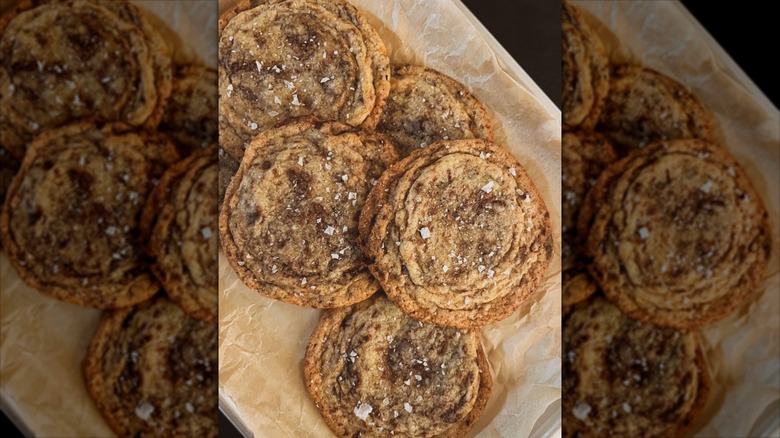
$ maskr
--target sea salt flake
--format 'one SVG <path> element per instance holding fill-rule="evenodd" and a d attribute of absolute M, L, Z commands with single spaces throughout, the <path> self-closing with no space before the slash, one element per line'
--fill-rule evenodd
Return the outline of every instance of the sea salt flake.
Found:
<path fill-rule="evenodd" d="M 517 176 L 516 169 L 513 167 L 509 169 L 509 173 L 513 176 Z"/>
<path fill-rule="evenodd" d="M 339 254 L 335 253 L 331 253 L 331 258 L 337 260 L 339 259 Z"/>
<path fill-rule="evenodd" d="M 250 129 L 252 130 L 256 130 L 258 128 L 258 124 L 254 122 L 253 121 L 250 125 Z"/>
<path fill-rule="evenodd" d="M 714 185 L 712 181 L 709 180 L 702 186 L 698 189 L 705 193 L 709 193 Z"/>
<path fill-rule="evenodd" d="M 331 78 L 327 77 L 323 77 L 320 81 L 320 83 L 325 83 L 331 80 Z"/>
<path fill-rule="evenodd" d="M 409 413 L 412 413 L 413 409 L 411 405 L 407 402 L 405 402 L 404 405 L 404 410 Z"/>
<path fill-rule="evenodd" d="M 354 414 L 360 419 L 365 421 L 370 413 L 374 410 L 370 405 L 360 402 L 358 404 L 354 409 Z"/>
<path fill-rule="evenodd" d="M 577 402 L 572 411 L 573 415 L 578 419 L 583 420 L 588 417 L 588 416 L 591 411 L 591 406 L 586 403 L 582 402 Z"/>
<path fill-rule="evenodd" d="M 341 176 L 342 181 L 347 182 L 349 178 L 347 174 L 345 174 Z"/>
<path fill-rule="evenodd" d="M 420 234 L 423 239 L 428 239 L 431 235 L 431 233 L 428 227 L 422 227 L 419 231 Z"/>
<path fill-rule="evenodd" d="M 493 188 L 495 183 L 491 180 L 485 185 L 481 188 L 482 191 L 486 193 L 490 193 L 491 192 Z"/>
<path fill-rule="evenodd" d="M 200 232 L 203 238 L 205 239 L 209 239 L 212 235 L 212 230 L 209 228 L 211 227 L 204 227 L 200 229 Z"/>
<path fill-rule="evenodd" d="M 145 421 L 147 421 L 155 410 L 154 406 L 147 402 L 143 402 L 136 406 L 135 411 L 136 416 Z"/>
<path fill-rule="evenodd" d="M 623 410 L 627 413 L 631 413 L 632 412 L 632 408 L 631 407 L 628 403 L 624 402 L 622 405 Z"/>
<path fill-rule="evenodd" d="M 449 269 L 448 265 L 445 264 L 444 266 L 443 264 L 442 271 L 446 273 Z"/>
<path fill-rule="evenodd" d="M 638 233 L 640 237 L 640 238 L 644 240 L 648 238 L 650 234 L 649 230 L 645 227 L 642 227 L 638 229 Z"/>
<path fill-rule="evenodd" d="M 324 230 L 325 234 L 332 235 L 334 234 L 335 230 L 335 228 L 331 226 L 329 226 Z"/>

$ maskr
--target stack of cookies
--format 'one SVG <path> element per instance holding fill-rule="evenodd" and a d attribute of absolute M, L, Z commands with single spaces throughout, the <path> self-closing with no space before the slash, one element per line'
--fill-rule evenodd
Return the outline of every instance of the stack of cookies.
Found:
<path fill-rule="evenodd" d="M 669 77 L 640 65 L 611 65 L 600 39 L 577 9 L 566 2 L 563 7 L 564 103 L 563 176 L 564 252 L 564 350 L 563 415 L 564 436 L 599 436 L 609 433 L 631 436 L 677 436 L 691 433 L 692 426 L 707 401 L 711 377 L 704 358 L 698 329 L 728 316 L 756 293 L 769 258 L 770 240 L 767 213 L 747 175 L 724 146 L 714 141 L 715 124 L 709 113 L 685 87 Z"/>
<path fill-rule="evenodd" d="M 24 283 L 49 297 L 76 305 L 105 310 L 86 357 L 86 385 L 109 425 L 119 436 L 138 436 L 150 434 L 216 436 L 216 311 L 217 257 L 215 188 L 218 174 L 216 154 L 216 137 L 216 72 L 199 66 L 172 66 L 169 47 L 141 10 L 129 2 L 51 1 L 21 1 L 0 17 L 0 154 L 2 158 L 2 192 L 5 200 L 0 221 L 0 234 L 6 254 Z"/>
<path fill-rule="evenodd" d="M 225 256 L 242 282 L 264 296 L 294 304 L 327 310 L 311 336 L 305 359 L 305 383 L 326 424 L 337 436 L 465 436 L 486 406 L 492 382 L 477 328 L 510 316 L 540 285 L 553 252 L 550 217 L 538 191 L 516 158 L 494 142 L 489 111 L 464 85 L 430 68 L 406 65 L 391 66 L 382 40 L 356 8 L 339 0 L 243 0 L 221 16 L 219 41 L 220 147 L 220 240 Z"/>

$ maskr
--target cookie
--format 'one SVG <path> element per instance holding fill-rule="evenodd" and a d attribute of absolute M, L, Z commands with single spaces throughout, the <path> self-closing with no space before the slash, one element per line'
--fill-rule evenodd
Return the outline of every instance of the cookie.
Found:
<path fill-rule="evenodd" d="M 376 437 L 410 436 L 421 437 L 462 437 L 470 430 L 485 408 L 491 391 L 492 382 L 487 362 L 476 330 L 462 330 L 423 323 L 404 314 L 383 295 L 379 294 L 354 306 L 327 311 L 313 333 L 306 352 L 304 373 L 306 386 L 327 425 L 339 437 L 369 436 Z"/>
<path fill-rule="evenodd" d="M 87 307 L 112 308 L 126 306 L 148 299 L 159 289 L 147 267 L 138 233 L 141 212 L 147 197 L 166 168 L 178 158 L 175 148 L 162 134 L 130 131 L 126 125 L 83 122 L 46 132 L 33 141 L 9 190 L 0 221 L 0 231 L 9 259 L 25 283 L 52 298 Z"/>
<path fill-rule="evenodd" d="M 238 169 L 240 162 L 235 159 L 223 149 L 220 147 L 218 151 L 219 165 L 219 172 L 218 177 L 219 181 L 218 202 L 219 211 L 221 211 L 225 196 L 226 191 L 229 184 L 232 180 Z"/>
<path fill-rule="evenodd" d="M 179 148 L 182 155 L 187 155 L 217 142 L 218 132 L 217 112 L 218 108 L 218 91 L 217 86 L 218 78 L 216 70 L 201 66 L 190 65 L 177 68 L 174 75 L 172 92 L 163 118 L 158 130 L 169 135 Z"/>
<path fill-rule="evenodd" d="M 147 236 L 147 251 L 154 261 L 150 267 L 172 300 L 178 304 L 190 315 L 208 322 L 217 322 L 218 246 L 218 219 L 216 193 L 218 181 L 218 161 L 216 144 L 208 148 L 198 150 L 186 159 L 177 163 L 167 170 L 146 203 L 141 222 L 142 236 Z"/>
<path fill-rule="evenodd" d="M 701 412 L 709 396 L 711 380 L 696 332 L 661 327 L 636 321 L 622 314 L 617 308 L 602 297 L 596 297 L 586 302 L 577 304 L 563 317 L 563 437 L 619 436 L 668 437 L 689 435 L 691 425 Z"/>
<path fill-rule="evenodd" d="M 632 65 L 622 65 L 612 70 L 608 95 L 601 113 L 597 129 L 604 134 L 619 148 L 618 152 L 624 155 L 637 148 L 642 148 L 656 141 L 682 139 L 701 139 L 711 141 L 714 123 L 709 114 L 693 95 L 683 86 L 674 80 L 651 69 Z"/>
<path fill-rule="evenodd" d="M 120 437 L 178 436 L 218 437 L 217 376 L 217 325 L 204 322 L 193 318 L 163 296 L 157 297 L 134 306 L 105 312 L 89 345 L 85 361 L 85 377 L 87 388 L 97 407 L 112 430 Z"/>
<path fill-rule="evenodd" d="M 579 232 L 588 237 L 583 251 L 593 260 L 589 270 L 610 300 L 632 318 L 661 325 L 682 328 L 694 328 L 724 318 L 757 290 L 769 258 L 771 242 L 767 212 L 743 169 L 724 149 L 700 140 L 676 140 L 660 142 L 634 152 L 605 170 L 589 193 L 578 220 Z"/>
<path fill-rule="evenodd" d="M 403 66 L 393 66 L 390 83 L 390 93 L 377 129 L 388 135 L 404 157 L 415 150 L 440 140 L 478 138 L 493 141 L 492 123 L 485 107 L 463 84 L 433 69 L 409 65 Z"/>
<path fill-rule="evenodd" d="M 564 127 L 569 129 L 577 127 L 584 129 L 591 129 L 596 125 L 610 87 L 610 76 L 608 59 L 603 45 L 598 36 L 585 21 L 577 8 L 564 1 L 562 11 L 562 57 L 563 73 L 562 96 L 562 111 Z"/>
<path fill-rule="evenodd" d="M 240 279 L 248 286 L 269 297 L 298 305 L 321 308 L 339 307 L 359 302 L 376 292 L 378 286 L 368 270 L 357 244 L 359 215 L 372 184 L 397 157 L 395 150 L 383 135 L 362 130 L 352 131 L 343 124 L 301 121 L 259 134 L 248 148 L 236 175 L 228 187 L 219 220 L 220 239 L 224 253 Z"/>
<path fill-rule="evenodd" d="M 219 62 L 220 145 L 235 158 L 240 159 L 246 147 L 254 136 L 267 129 L 284 124 L 298 117 L 313 116 L 322 120 L 339 121 L 354 126 L 375 127 L 389 91 L 389 62 L 384 45 L 376 32 L 353 6 L 346 2 L 329 0 L 259 1 L 246 0 L 226 12 L 220 19 Z"/>
<path fill-rule="evenodd" d="M 617 160 L 616 152 L 604 136 L 591 132 L 583 131 L 565 132 L 562 139 L 562 182 L 563 186 L 562 223 L 563 241 L 562 246 L 563 288 L 562 305 L 569 305 L 583 300 L 595 292 L 598 286 L 590 277 L 580 254 L 581 239 L 577 232 L 577 221 L 581 206 L 587 193 L 603 170 L 608 165 Z"/>
<path fill-rule="evenodd" d="M 488 141 L 472 139 L 442 141 L 416 151 L 387 170 L 372 190 L 360 219 L 360 232 L 363 251 L 369 260 L 369 267 L 388 295 L 404 312 L 422 321 L 436 324 L 466 328 L 482 326 L 505 318 L 512 314 L 541 284 L 553 252 L 553 244 L 550 217 L 543 200 L 523 168 L 509 152 Z"/>
<path fill-rule="evenodd" d="M 132 126 L 152 128 L 158 126 L 171 89 L 171 67 L 168 49 L 160 36 L 137 7 L 125 1 L 105 2 L 51 0 L 24 0 L 0 17 L 0 114 L 0 143 L 19 159 L 23 157 L 28 143 L 39 133 L 89 117 L 98 117 L 105 120 L 122 122 Z"/>

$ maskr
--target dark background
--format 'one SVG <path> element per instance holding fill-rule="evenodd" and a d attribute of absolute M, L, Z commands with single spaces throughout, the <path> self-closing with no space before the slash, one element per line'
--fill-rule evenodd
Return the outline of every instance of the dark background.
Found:
<path fill-rule="evenodd" d="M 554 0 L 464 0 L 465 4 L 550 98 L 555 104 L 560 105 L 561 68 L 560 63 L 560 4 Z M 774 14 L 770 12 L 768 6 L 761 6 L 757 3 L 742 3 L 745 7 L 728 3 L 718 5 L 711 1 L 683 0 L 682 2 L 776 106 L 778 106 L 778 91 L 777 70 L 771 65 L 778 57 L 776 51 L 777 34 Z M 239 438 L 239 434 L 224 417 L 220 415 L 220 437 Z M 4 414 L 0 416 L 0 430 L 5 431 L 15 430 Z M 22 436 L 17 432 L 4 435 L 13 438 Z"/>

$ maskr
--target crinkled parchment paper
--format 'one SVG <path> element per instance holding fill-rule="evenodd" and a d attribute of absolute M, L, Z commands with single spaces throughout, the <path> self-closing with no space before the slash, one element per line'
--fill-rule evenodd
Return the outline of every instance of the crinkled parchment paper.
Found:
<path fill-rule="evenodd" d="M 352 0 L 382 36 L 393 62 L 422 64 L 439 70 L 465 83 L 492 110 L 497 129 L 497 142 L 510 149 L 526 169 L 542 194 L 553 219 L 556 246 L 560 248 L 560 113 L 528 78 L 512 58 L 493 50 L 474 22 L 451 0 Z M 220 257 L 220 400 L 223 411 L 248 435 L 258 437 L 332 437 L 304 387 L 303 359 L 309 336 L 320 318 L 321 311 L 299 307 L 265 298 L 242 284 L 224 258 Z M 482 328 L 482 341 L 490 362 L 494 385 L 488 407 L 470 435 L 482 437 L 514 437 L 549 435 L 560 429 L 561 370 L 560 256 L 557 251 L 545 283 L 526 305 L 507 320 Z M 221 12 L 236 1 L 220 1 Z M 501 66 L 515 70 L 518 82 Z M 542 41 L 528 44 L 546 44 Z"/>
<path fill-rule="evenodd" d="M 615 2 L 575 1 L 576 5 L 589 13 L 596 29 L 602 36 L 614 62 L 637 62 L 666 74 L 686 85 L 714 115 L 720 124 L 718 140 L 727 147 L 746 170 L 769 212 L 772 227 L 773 253 L 760 291 L 752 301 L 730 317 L 704 329 L 708 359 L 714 379 L 713 393 L 699 425 L 698 436 L 719 437 L 780 436 L 780 305 L 780 171 L 780 113 L 685 9 L 678 2 Z"/>
<path fill-rule="evenodd" d="M 28 435 L 65 437 L 74 436 L 104 437 L 113 435 L 103 420 L 88 394 L 84 383 L 82 363 L 87 346 L 99 319 L 100 311 L 83 308 L 47 298 L 24 284 L 10 264 L 4 252 L 0 251 L 0 406 Z M 171 1 L 148 0 L 135 2 L 148 11 L 155 26 L 169 43 L 175 63 L 193 62 L 216 66 L 217 4 L 210 0 Z M 11 4 L 3 0 L 2 9 Z"/>

